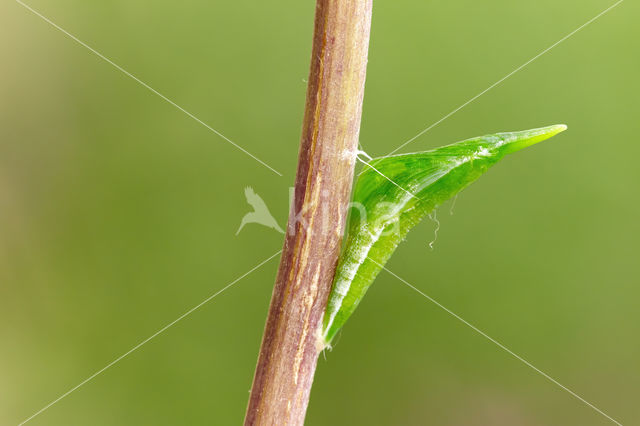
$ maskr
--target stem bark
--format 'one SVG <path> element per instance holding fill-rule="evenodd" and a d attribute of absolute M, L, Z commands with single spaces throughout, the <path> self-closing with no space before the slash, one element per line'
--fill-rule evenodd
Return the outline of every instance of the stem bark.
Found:
<path fill-rule="evenodd" d="M 324 346 L 321 336 L 323 316 L 339 256 L 351 190 L 359 136 L 371 21 L 372 0 L 317 0 L 311 62 L 294 194 L 281 260 L 272 296 L 244 425 L 303 425 L 318 357 Z"/>

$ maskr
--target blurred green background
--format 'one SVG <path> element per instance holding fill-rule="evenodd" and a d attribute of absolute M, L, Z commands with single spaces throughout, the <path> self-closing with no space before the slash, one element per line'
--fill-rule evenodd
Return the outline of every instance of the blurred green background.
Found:
<path fill-rule="evenodd" d="M 240 220 L 249 209 L 242 190 L 251 184 L 283 226 L 296 162 L 309 62 L 314 1 L 238 2 L 49 1 L 32 0 L 29 5 L 285 174 L 275 175 L 15 2 L 4 1 L 0 8 L 0 424 L 17 424 L 281 248 L 282 235 L 252 224 L 235 237 Z M 426 220 L 398 250 L 388 267 L 622 423 L 640 424 L 640 354 L 639 221 L 639 49 L 638 4 L 628 0 L 412 143 L 403 152 L 427 149 L 480 134 L 567 123 L 570 131 L 499 164 L 459 197 L 452 216 L 446 204 L 438 214 L 442 224 L 434 252 L 429 249 L 435 225 Z M 320 360 L 307 419 L 308 425 L 607 425 L 612 423 L 392 277 L 383 272 L 329 354 Z M 373 26 L 361 140 L 370 155 L 384 155 L 611 5 L 611 1 L 374 1 Z M 28 423 L 34 425 L 233 425 L 243 420 L 277 263 L 275 259 Z"/>

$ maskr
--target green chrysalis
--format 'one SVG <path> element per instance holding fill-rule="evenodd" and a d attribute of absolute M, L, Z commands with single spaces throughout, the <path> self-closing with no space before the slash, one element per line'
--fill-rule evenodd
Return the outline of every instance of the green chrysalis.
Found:
<path fill-rule="evenodd" d="M 410 229 L 441 204 L 455 195 L 477 179 L 505 155 L 519 150 L 551 137 L 565 130 L 566 125 L 556 125 L 547 127 L 517 132 L 499 133 L 465 140 L 430 151 L 384 157 L 371 160 L 356 180 L 352 204 L 359 212 L 352 211 L 347 226 L 346 239 L 337 268 L 324 318 L 323 337 L 325 345 L 329 346 L 338 331 L 352 314 L 370 286 L 399 243 L 404 239 Z"/>

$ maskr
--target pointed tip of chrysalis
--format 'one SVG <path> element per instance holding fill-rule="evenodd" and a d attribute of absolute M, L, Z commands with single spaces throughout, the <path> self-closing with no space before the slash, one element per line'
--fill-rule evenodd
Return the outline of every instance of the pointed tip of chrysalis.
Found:
<path fill-rule="evenodd" d="M 503 139 L 504 143 L 502 148 L 504 153 L 506 154 L 515 152 L 530 146 L 552 137 L 568 129 L 564 123 L 550 126 L 534 129 L 516 132 L 505 133 L 497 134 Z"/>
<path fill-rule="evenodd" d="M 549 126 L 545 129 L 547 129 L 547 137 L 551 137 L 554 136 L 559 133 L 563 132 L 568 129 L 568 126 L 564 124 L 558 124 L 550 126 Z"/>

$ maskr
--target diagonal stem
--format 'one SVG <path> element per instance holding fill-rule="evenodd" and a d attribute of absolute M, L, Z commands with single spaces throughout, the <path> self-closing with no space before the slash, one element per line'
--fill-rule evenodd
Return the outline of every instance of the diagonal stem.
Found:
<path fill-rule="evenodd" d="M 340 250 L 354 171 L 360 126 L 370 31 L 372 0 L 317 0 L 311 63 L 294 196 L 280 265 L 273 292 L 244 425 L 303 425 L 318 356 L 323 347 L 321 336 L 322 321 Z"/>

